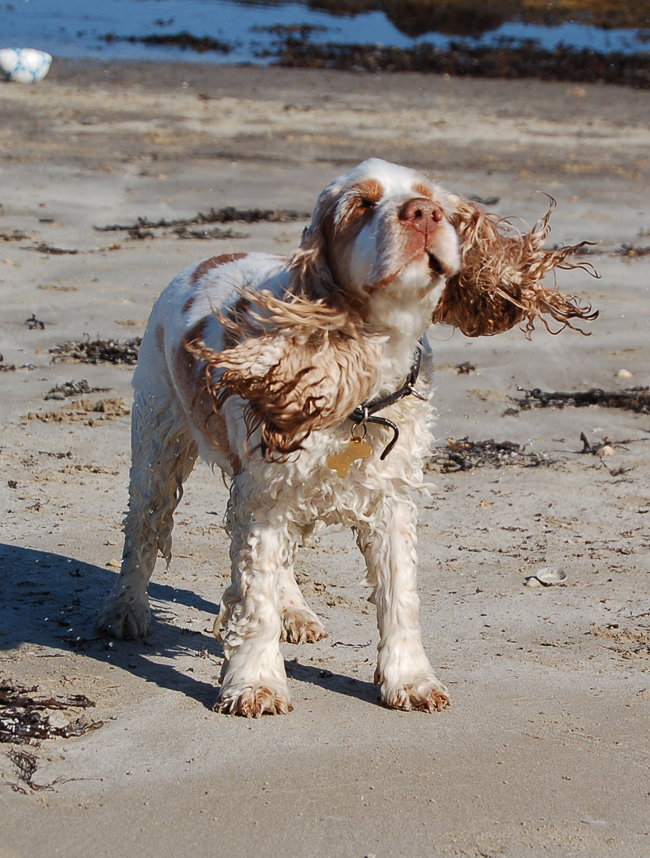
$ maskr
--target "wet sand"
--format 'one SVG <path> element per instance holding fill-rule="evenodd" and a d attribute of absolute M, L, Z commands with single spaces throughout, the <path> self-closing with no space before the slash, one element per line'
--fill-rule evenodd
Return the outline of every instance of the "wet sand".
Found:
<path fill-rule="evenodd" d="M 650 257 L 623 258 L 617 248 L 650 246 L 650 93 L 613 87 L 273 69 L 134 64 L 58 63 L 41 86 L 3 86 L 0 234 L 22 231 L 28 238 L 0 242 L 0 353 L 15 370 L 0 373 L 0 507 L 3 511 L 0 674 L 49 694 L 87 694 L 105 726 L 77 739 L 49 739 L 36 748 L 36 784 L 56 783 L 49 790 L 16 792 L 17 769 L 1 746 L 0 858 L 141 854 L 388 856 L 640 856 L 650 853 L 650 632 L 647 559 L 650 542 L 650 415 L 603 407 L 518 410 L 518 388 L 552 390 L 616 389 L 650 384 Z M 244 250 L 288 251 L 298 243 L 304 222 L 231 225 L 247 237 L 187 241 L 162 228 L 146 241 L 92 227 L 185 217 L 223 207 L 311 210 L 317 193 L 330 179 L 371 154 L 418 167 L 456 191 L 498 201 L 491 209 L 532 222 L 546 210 L 541 191 L 558 199 L 552 242 L 600 241 L 592 259 L 602 278 L 560 271 L 560 284 L 601 309 L 590 337 L 536 330 L 530 342 L 517 330 L 493 339 L 469 340 L 443 327 L 429 332 L 437 361 L 438 438 L 507 439 L 554 460 L 549 466 L 486 468 L 430 475 L 436 486 L 420 503 L 420 589 L 425 647 L 452 696 L 452 708 L 435 716 L 381 709 L 372 681 L 377 632 L 361 581 L 364 567 L 349 533 L 328 533 L 298 558 L 305 593 L 331 635 L 314 646 L 283 645 L 295 710 L 288 716 L 248 721 L 211 712 L 222 652 L 209 630 L 228 576 L 228 543 L 220 526 L 227 490 L 205 465 L 195 469 L 176 517 L 174 560 L 153 576 L 154 632 L 145 643 L 112 643 L 94 638 L 93 623 L 119 561 L 129 466 L 129 417 L 118 409 L 47 421 L 25 418 L 31 412 L 79 413 L 67 402 L 42 399 L 55 384 L 74 380 L 112 389 L 84 399 L 129 398 L 132 367 L 51 362 L 49 348 L 86 336 L 124 340 L 141 335 L 152 303 L 174 274 L 196 258 Z M 524 582 L 544 565 L 567 570 L 567 586 L 529 589 Z M 613 457 L 582 454 L 581 432 L 593 442 L 612 438 Z M 32 314 L 46 326 L 30 330 L 24 323 Z M 467 375 L 455 368 L 466 360 L 477 367 Z M 42 245 L 78 253 L 38 252 Z"/>

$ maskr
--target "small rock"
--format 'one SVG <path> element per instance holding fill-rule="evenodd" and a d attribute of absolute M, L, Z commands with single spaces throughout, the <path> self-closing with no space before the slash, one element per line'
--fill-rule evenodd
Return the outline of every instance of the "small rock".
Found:
<path fill-rule="evenodd" d="M 624 379 L 628 379 L 633 377 L 633 374 L 628 370 L 624 368 L 623 368 L 618 371 L 618 372 L 616 376 L 617 378 Z"/>

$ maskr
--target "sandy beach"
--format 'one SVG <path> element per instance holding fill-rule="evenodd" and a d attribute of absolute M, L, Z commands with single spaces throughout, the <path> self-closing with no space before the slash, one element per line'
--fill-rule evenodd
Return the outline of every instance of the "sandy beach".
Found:
<path fill-rule="evenodd" d="M 412 858 L 439 856 L 645 858 L 650 854 L 650 608 L 648 580 L 650 537 L 650 414 L 605 406 L 525 408 L 523 391 L 616 391 L 650 384 L 650 207 L 650 92 L 608 86 L 224 66 L 59 61 L 39 86 L 1 85 L 0 228 L 0 439 L 2 535 L 0 546 L 0 677 L 49 696 L 85 695 L 96 704 L 82 714 L 104 726 L 75 738 L 50 738 L 37 745 L 0 745 L 0 858 L 199 855 Z M 305 219 L 220 224 L 223 238 L 183 238 L 170 227 L 152 227 L 148 239 L 94 227 L 177 220 L 226 207 L 310 212 L 318 193 L 332 178 L 372 155 L 416 167 L 455 191 L 486 200 L 493 211 L 532 223 L 546 211 L 546 193 L 557 199 L 551 242 L 599 241 L 588 258 L 601 276 L 559 271 L 558 284 L 601 310 L 587 338 L 569 330 L 554 338 L 539 325 L 529 342 L 519 330 L 475 341 L 440 325 L 429 332 L 435 356 L 439 439 L 511 441 L 516 454 L 471 470 L 430 469 L 432 493 L 419 499 L 420 592 L 425 649 L 453 699 L 450 709 L 433 715 L 384 710 L 372 682 L 378 633 L 362 580 L 364 565 L 349 532 L 328 532 L 298 556 L 298 580 L 330 636 L 314 645 L 282 644 L 294 707 L 291 715 L 248 720 L 213 713 L 222 652 L 210 629 L 229 575 L 228 543 L 221 525 L 228 489 L 205 465 L 195 468 L 176 516 L 173 562 L 167 572 L 160 560 L 152 584 L 153 634 L 141 643 L 112 642 L 95 637 L 94 621 L 119 567 L 122 515 L 127 503 L 132 366 L 52 360 L 51 348 L 84 338 L 125 341 L 141 336 L 153 302 L 175 273 L 196 259 L 243 250 L 288 252 L 298 244 Z M 43 398 L 55 385 L 82 379 L 102 390 L 61 400 Z M 563 586 L 525 586 L 541 567 L 562 567 L 568 575 Z M 38 770 L 23 780 L 10 749 L 33 753 Z M 75 707 L 50 712 L 52 724 L 65 725 L 83 713 Z M 614 455 L 597 455 L 606 438 Z"/>

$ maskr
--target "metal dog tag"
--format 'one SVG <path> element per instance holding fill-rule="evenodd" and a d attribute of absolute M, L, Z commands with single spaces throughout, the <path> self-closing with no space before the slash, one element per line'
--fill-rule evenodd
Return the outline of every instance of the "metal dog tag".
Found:
<path fill-rule="evenodd" d="M 328 467 L 337 471 L 338 476 L 342 478 L 349 476 L 351 464 L 358 459 L 367 459 L 372 453 L 372 447 L 362 438 L 353 436 L 347 448 L 342 453 L 330 456 L 327 461 Z"/>

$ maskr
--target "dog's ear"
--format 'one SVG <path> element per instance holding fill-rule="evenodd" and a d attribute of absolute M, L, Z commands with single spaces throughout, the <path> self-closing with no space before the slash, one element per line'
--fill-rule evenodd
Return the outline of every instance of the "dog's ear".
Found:
<path fill-rule="evenodd" d="M 236 395 L 247 401 L 245 419 L 249 438 L 257 429 L 261 429 L 260 448 L 266 459 L 280 461 L 299 449 L 312 431 L 338 426 L 360 403 L 367 399 L 376 380 L 383 339 L 365 328 L 361 320 L 321 302 L 310 302 L 300 297 L 286 303 L 267 292 L 256 292 L 246 291 L 248 311 L 237 319 L 221 319 L 231 340 L 239 344 L 217 353 L 200 342 L 186 343 L 186 348 L 205 364 L 205 389 L 211 395 L 215 413 L 219 411 L 231 396 Z"/>
<path fill-rule="evenodd" d="M 293 294 L 303 296 L 312 301 L 321 300 L 327 301 L 336 297 L 340 290 L 336 283 L 331 263 L 330 252 L 336 226 L 335 222 L 337 194 L 338 189 L 333 185 L 329 185 L 319 196 L 309 225 L 304 230 L 299 249 L 295 251 L 289 267 L 290 273 L 289 291 Z"/>
<path fill-rule="evenodd" d="M 460 272 L 449 280 L 434 314 L 433 321 L 446 323 L 458 328 L 468 337 L 498 334 L 520 324 L 528 336 L 533 329 L 535 319 L 539 317 L 547 329 L 553 333 L 549 325 L 550 318 L 564 327 L 575 328 L 572 320 L 593 321 L 598 315 L 598 311 L 592 311 L 591 305 L 584 305 L 574 296 L 567 296 L 543 283 L 544 278 L 551 270 L 581 268 L 598 277 L 590 263 L 570 260 L 587 242 L 552 250 L 541 249 L 550 232 L 549 220 L 556 203 L 551 197 L 549 209 L 529 233 L 522 233 L 510 222 L 488 213 L 479 204 L 457 197 L 451 197 L 450 219 L 458 234 L 461 256 Z"/>

